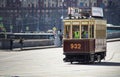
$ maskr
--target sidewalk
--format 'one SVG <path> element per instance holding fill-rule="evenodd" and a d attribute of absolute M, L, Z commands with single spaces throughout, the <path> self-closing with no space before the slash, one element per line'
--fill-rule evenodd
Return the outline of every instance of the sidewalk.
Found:
<path fill-rule="evenodd" d="M 13 51 L 17 51 L 27 50 L 31 50 L 40 49 L 53 48 L 57 48 L 53 45 L 49 46 L 42 46 L 30 47 L 23 47 L 22 50 L 20 49 L 22 48 L 14 48 Z"/>
<path fill-rule="evenodd" d="M 107 39 L 107 43 L 108 42 L 120 41 L 120 38 L 116 38 L 112 39 Z"/>

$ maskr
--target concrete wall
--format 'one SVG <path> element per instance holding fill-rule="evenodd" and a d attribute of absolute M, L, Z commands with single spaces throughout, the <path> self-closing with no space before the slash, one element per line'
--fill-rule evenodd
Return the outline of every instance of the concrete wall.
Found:
<path fill-rule="evenodd" d="M 50 39 L 38 40 L 34 39 L 36 40 L 24 40 L 23 43 L 23 47 L 30 47 L 41 46 L 45 46 L 54 45 L 54 40 Z M 0 39 L 0 49 L 10 49 L 10 39 Z M 19 43 L 19 40 L 14 40 L 13 43 L 13 48 L 18 48 L 22 45 Z"/>
<path fill-rule="evenodd" d="M 7 39 L 1 39 L 0 42 L 0 49 L 10 49 L 10 41 Z"/>

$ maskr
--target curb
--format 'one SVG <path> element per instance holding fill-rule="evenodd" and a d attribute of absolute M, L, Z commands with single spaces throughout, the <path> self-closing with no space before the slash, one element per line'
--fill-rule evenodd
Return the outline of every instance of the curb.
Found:
<path fill-rule="evenodd" d="M 120 38 L 115 38 L 117 39 L 107 39 L 107 42 L 111 42 L 120 41 Z"/>
<path fill-rule="evenodd" d="M 16 48 L 12 50 L 14 51 L 19 51 L 30 50 L 41 49 L 54 48 L 58 48 L 53 45 L 51 46 L 42 46 L 30 47 L 23 47 L 22 50 L 20 48 Z"/>

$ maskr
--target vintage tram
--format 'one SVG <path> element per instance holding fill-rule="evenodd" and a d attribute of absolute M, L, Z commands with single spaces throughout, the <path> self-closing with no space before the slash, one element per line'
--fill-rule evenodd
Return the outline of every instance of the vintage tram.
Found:
<path fill-rule="evenodd" d="M 64 26 L 64 33 L 63 37 L 64 35 L 63 42 L 63 53 L 65 56 L 65 58 L 63 60 L 66 62 L 78 62 L 82 63 L 80 62 L 89 63 L 94 63 L 96 61 L 101 62 L 102 59 L 105 59 L 106 53 L 106 20 L 105 20 L 101 18 L 96 18 L 90 17 L 92 18 L 82 18 L 78 19 L 72 18 L 74 19 L 70 18 L 66 19 L 63 20 Z"/>

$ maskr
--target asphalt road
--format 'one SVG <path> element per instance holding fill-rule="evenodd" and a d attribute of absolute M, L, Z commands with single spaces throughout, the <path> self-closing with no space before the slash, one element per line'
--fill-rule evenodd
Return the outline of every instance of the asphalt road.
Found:
<path fill-rule="evenodd" d="M 102 63 L 98 64 L 99 63 L 91 64 L 80 64 L 76 63 L 72 64 L 63 62 L 63 59 L 64 57 L 62 48 L 52 48 L 42 49 L 30 50 L 16 51 L 18 50 L 11 51 L 7 50 L 7 51 L 0 50 L 0 77 L 120 77 L 120 41 L 115 41 L 117 42 L 108 42 L 107 45 L 107 53 L 106 60 L 103 60 Z"/>

